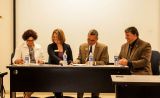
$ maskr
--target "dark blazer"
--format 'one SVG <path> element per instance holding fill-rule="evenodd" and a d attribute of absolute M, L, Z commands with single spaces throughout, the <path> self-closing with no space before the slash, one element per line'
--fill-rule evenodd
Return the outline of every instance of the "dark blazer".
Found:
<path fill-rule="evenodd" d="M 134 46 L 130 55 L 131 56 L 127 56 L 129 45 L 129 43 L 126 43 L 122 45 L 121 50 L 119 55 L 119 59 L 125 58 L 130 61 L 132 62 L 131 71 L 132 72 L 134 72 L 131 74 L 135 74 L 146 75 L 152 74 L 150 59 L 151 59 L 151 45 L 148 43 L 138 38 Z"/>
<path fill-rule="evenodd" d="M 108 50 L 108 46 L 104 44 L 97 42 L 95 47 L 94 54 L 94 59 L 97 65 L 105 65 L 109 63 L 109 57 Z M 86 62 L 86 58 L 87 60 L 89 53 L 88 55 L 89 51 L 88 47 L 89 47 L 88 43 L 82 43 L 84 44 L 80 45 L 79 50 L 79 55 L 77 59 L 78 61 L 79 59 L 78 63 L 85 64 Z"/>
<path fill-rule="evenodd" d="M 48 63 L 51 64 L 59 64 L 60 59 L 61 60 L 58 56 L 58 54 L 56 50 L 58 49 L 57 44 L 53 43 L 52 43 L 48 45 L 48 52 L 49 58 Z M 63 43 L 62 47 L 63 45 L 63 51 L 66 51 L 68 64 L 70 64 L 73 60 L 72 51 L 69 44 Z"/>

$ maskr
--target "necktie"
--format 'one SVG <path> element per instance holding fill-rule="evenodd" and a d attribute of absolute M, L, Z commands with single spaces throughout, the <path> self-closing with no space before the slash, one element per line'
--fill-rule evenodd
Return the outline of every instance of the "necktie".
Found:
<path fill-rule="evenodd" d="M 33 48 L 29 48 L 30 61 L 32 63 L 36 63 L 35 57 L 34 56 L 34 52 Z"/>
<path fill-rule="evenodd" d="M 132 48 L 129 44 L 129 46 L 127 56 L 128 60 L 129 59 L 131 54 Z"/>
<path fill-rule="evenodd" d="M 89 53 L 93 52 L 92 51 L 92 44 L 90 47 Z"/>
<path fill-rule="evenodd" d="M 89 50 L 88 54 L 87 61 L 89 60 L 89 56 L 91 52 L 92 54 L 92 46 L 93 45 L 89 46 Z"/>

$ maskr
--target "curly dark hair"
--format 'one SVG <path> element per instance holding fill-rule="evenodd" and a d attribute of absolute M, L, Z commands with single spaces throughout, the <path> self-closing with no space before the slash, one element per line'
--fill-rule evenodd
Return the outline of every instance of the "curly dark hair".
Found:
<path fill-rule="evenodd" d="M 23 40 L 26 41 L 29 37 L 33 37 L 34 41 L 35 40 L 38 38 L 37 34 L 34 30 L 30 29 L 28 30 L 26 30 L 22 36 Z"/>

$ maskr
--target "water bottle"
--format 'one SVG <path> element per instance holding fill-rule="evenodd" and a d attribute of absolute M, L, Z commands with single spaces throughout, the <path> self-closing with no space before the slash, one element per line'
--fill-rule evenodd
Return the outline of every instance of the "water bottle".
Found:
<path fill-rule="evenodd" d="M 27 65 L 30 64 L 30 57 L 28 52 L 27 54 L 25 54 L 24 62 L 26 66 Z"/>
<path fill-rule="evenodd" d="M 90 52 L 88 60 L 89 60 L 88 63 L 89 66 L 93 66 L 93 56 L 92 52 Z"/>
<path fill-rule="evenodd" d="M 114 56 L 114 65 L 118 65 L 118 56 Z"/>
<path fill-rule="evenodd" d="M 66 51 L 64 51 L 63 58 L 63 65 L 68 65 L 67 60 L 67 56 Z"/>

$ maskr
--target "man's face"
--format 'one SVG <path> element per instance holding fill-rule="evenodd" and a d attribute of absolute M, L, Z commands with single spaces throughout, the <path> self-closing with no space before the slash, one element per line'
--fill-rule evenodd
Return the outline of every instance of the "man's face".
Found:
<path fill-rule="evenodd" d="M 133 41 L 137 39 L 137 36 L 131 33 L 132 32 L 127 32 L 126 34 L 125 32 L 125 37 L 128 43 L 132 43 Z"/>
<path fill-rule="evenodd" d="M 98 40 L 96 35 L 88 35 L 88 39 L 87 40 L 89 45 L 94 45 L 97 41 Z"/>

